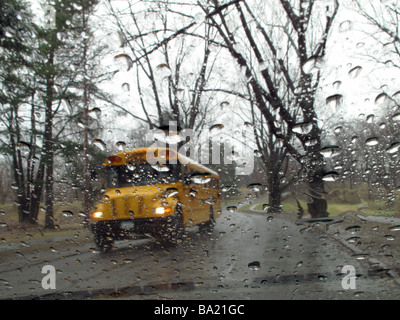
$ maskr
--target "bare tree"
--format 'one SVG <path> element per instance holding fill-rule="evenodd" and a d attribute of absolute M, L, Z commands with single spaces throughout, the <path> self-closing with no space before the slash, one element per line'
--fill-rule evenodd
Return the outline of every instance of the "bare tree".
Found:
<path fill-rule="evenodd" d="M 368 36 L 376 41 L 376 43 L 381 45 L 382 52 L 369 57 L 376 62 L 383 64 L 388 64 L 390 60 L 390 64 L 397 68 L 400 68 L 400 41 L 399 20 L 400 18 L 399 1 L 384 2 L 376 3 L 356 1 L 358 0 L 352 2 L 354 5 L 357 12 L 366 19 L 370 28 L 368 28 Z"/>
<path fill-rule="evenodd" d="M 249 3 L 240 1 L 235 3 L 235 10 L 220 10 L 217 15 L 211 17 L 211 23 L 218 31 L 223 43 L 241 68 L 251 88 L 254 101 L 275 137 L 281 140 L 283 145 L 296 160 L 302 163 L 307 174 L 307 182 L 309 186 L 309 194 L 312 198 L 309 208 L 310 214 L 315 217 L 328 215 L 326 201 L 320 196 L 324 191 L 324 177 L 325 171 L 321 151 L 321 130 L 317 124 L 318 117 L 315 106 L 316 89 L 319 83 L 321 70 L 319 68 L 326 53 L 326 45 L 331 28 L 339 6 L 338 1 L 334 1 L 328 5 L 321 5 L 316 1 L 298 1 L 293 6 L 291 1 L 281 0 L 270 6 L 279 10 L 278 16 L 282 18 L 283 22 L 272 26 L 267 25 L 268 20 L 263 21 L 260 15 L 256 15 Z M 206 3 L 200 4 L 206 14 L 221 7 L 219 0 L 214 0 L 212 9 Z M 279 85 L 273 80 L 275 68 L 271 68 L 271 64 L 277 64 L 281 77 Z M 286 58 L 280 56 L 280 47 L 282 43 L 290 47 L 289 54 Z M 277 119 L 285 125 L 288 135 L 283 132 L 274 123 Z M 290 111 L 291 106 L 296 106 L 298 113 L 297 120 Z M 296 137 L 302 148 L 298 148 L 291 138 L 292 134 Z M 232 27 L 227 19 L 241 22 Z M 280 34 L 273 37 L 273 31 Z M 252 67 L 257 63 L 259 68 Z M 251 48 L 247 52 L 244 48 Z"/>
<path fill-rule="evenodd" d="M 129 83 L 122 84 L 129 90 L 135 90 L 139 97 L 137 105 L 143 115 L 140 120 L 147 122 L 150 128 L 169 126 L 169 121 L 173 121 L 177 124 L 177 128 L 186 129 L 192 129 L 197 136 L 191 138 L 196 140 L 203 129 L 212 124 L 213 116 L 219 111 L 220 103 L 215 101 L 215 92 L 210 92 L 206 87 L 214 85 L 211 80 L 220 48 L 215 39 L 217 32 L 208 22 L 209 17 L 203 14 L 199 18 L 192 14 L 186 8 L 197 8 L 196 4 L 165 1 L 143 1 L 142 6 L 136 7 L 128 1 L 124 15 L 110 4 L 109 9 L 115 21 L 121 41 L 122 50 L 126 53 L 115 55 L 128 61 L 132 75 L 133 86 Z M 212 15 L 216 14 L 223 8 L 218 8 Z M 223 7 L 231 5 L 237 1 L 233 1 Z M 137 116 L 139 110 L 133 113 Z"/>

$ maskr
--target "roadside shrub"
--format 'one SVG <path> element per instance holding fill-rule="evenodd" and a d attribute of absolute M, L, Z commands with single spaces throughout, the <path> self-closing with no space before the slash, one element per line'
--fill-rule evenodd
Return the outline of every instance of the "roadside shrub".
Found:
<path fill-rule="evenodd" d="M 356 190 L 340 189 L 334 189 L 326 195 L 326 200 L 329 202 L 339 203 L 350 204 L 356 204 L 361 203 L 361 198 L 357 191 Z"/>

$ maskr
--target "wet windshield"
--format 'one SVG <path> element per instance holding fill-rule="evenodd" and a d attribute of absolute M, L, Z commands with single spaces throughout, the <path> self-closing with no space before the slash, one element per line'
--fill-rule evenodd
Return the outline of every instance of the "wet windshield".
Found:
<path fill-rule="evenodd" d="M 193 300 L 198 304 L 205 300 L 266 300 L 351 299 L 400 299 L 400 0 L 0 0 L 0 299 L 109 299 L 152 300 L 165 307 L 169 300 Z M 189 309 L 185 315 L 198 319 L 202 312 L 248 313 L 250 309 L 222 308 L 222 301 L 217 309 Z M 262 302 L 256 317 L 266 317 L 269 310 Z M 182 166 L 162 163 L 168 159 L 180 159 Z M 151 309 L 151 316 L 167 313 L 166 309 Z M 310 311 L 304 308 L 293 308 L 298 314 Z M 143 310 L 141 304 L 130 313 Z M 160 163 L 152 165 L 147 157 Z"/>

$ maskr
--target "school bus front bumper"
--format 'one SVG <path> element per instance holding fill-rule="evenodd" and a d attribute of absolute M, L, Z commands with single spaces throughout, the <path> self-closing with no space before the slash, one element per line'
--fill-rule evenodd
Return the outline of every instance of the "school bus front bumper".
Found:
<path fill-rule="evenodd" d="M 99 233 L 107 235 L 115 240 L 120 240 L 127 239 L 131 238 L 132 234 L 154 234 L 152 235 L 165 234 L 171 232 L 171 227 L 172 217 L 158 217 L 156 218 L 133 219 L 127 220 L 120 220 L 98 221 L 90 224 L 91 231 L 94 233 Z"/>

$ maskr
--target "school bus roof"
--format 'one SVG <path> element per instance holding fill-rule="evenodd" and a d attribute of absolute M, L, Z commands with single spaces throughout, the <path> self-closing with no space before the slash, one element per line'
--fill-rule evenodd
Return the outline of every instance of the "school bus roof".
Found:
<path fill-rule="evenodd" d="M 109 157 L 104 161 L 103 166 L 119 166 L 124 165 L 130 163 L 148 163 L 147 155 L 154 155 L 154 159 L 166 161 L 170 159 L 179 159 L 179 162 L 183 164 L 191 167 L 197 171 L 203 173 L 208 173 L 215 178 L 219 179 L 219 175 L 214 171 L 173 150 L 168 148 L 154 147 L 150 147 L 148 148 L 141 148 L 130 150 L 125 151 L 114 154 Z"/>

